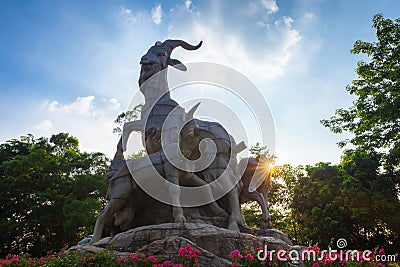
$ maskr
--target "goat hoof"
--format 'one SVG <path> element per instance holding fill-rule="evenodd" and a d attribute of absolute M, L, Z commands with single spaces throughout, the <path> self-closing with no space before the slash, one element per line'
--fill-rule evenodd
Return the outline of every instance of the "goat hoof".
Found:
<path fill-rule="evenodd" d="M 230 222 L 228 226 L 228 229 L 232 231 L 239 232 L 240 232 L 240 230 L 238 224 L 235 222 Z"/>
<path fill-rule="evenodd" d="M 186 218 L 183 216 L 175 218 L 175 223 L 185 223 L 186 222 Z"/>
<path fill-rule="evenodd" d="M 218 206 L 219 205 L 214 205 L 212 206 L 211 207 L 211 211 L 214 216 L 225 217 L 228 215 L 225 210 Z"/>

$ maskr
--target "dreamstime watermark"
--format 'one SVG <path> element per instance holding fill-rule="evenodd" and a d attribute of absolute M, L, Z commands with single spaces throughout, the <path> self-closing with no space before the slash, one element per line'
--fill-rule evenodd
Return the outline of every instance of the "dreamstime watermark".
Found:
<path fill-rule="evenodd" d="M 272 262 L 275 258 L 279 261 L 297 263 L 301 261 L 320 261 L 327 260 L 331 262 L 340 261 L 341 263 L 351 261 L 383 262 L 396 262 L 396 255 L 387 255 L 379 251 L 376 255 L 372 250 L 365 250 L 361 251 L 357 250 L 345 249 L 347 246 L 347 241 L 343 238 L 339 238 L 336 243 L 338 249 L 333 249 L 330 247 L 326 250 L 315 249 L 312 247 L 308 249 L 304 249 L 302 250 L 298 249 L 284 250 L 268 250 L 267 244 L 264 245 L 264 248 L 258 251 L 257 256 L 258 260 L 263 261 L 270 261 Z"/>

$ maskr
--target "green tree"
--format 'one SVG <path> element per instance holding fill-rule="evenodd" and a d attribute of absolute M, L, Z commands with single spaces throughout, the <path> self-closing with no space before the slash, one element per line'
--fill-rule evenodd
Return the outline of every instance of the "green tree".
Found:
<path fill-rule="evenodd" d="M 113 129 L 113 133 L 122 134 L 122 128 L 125 123 L 131 121 L 139 119 L 143 104 L 138 104 L 131 110 L 129 110 L 118 115 L 116 119 L 114 120 L 115 128 Z"/>
<path fill-rule="evenodd" d="M 298 214 L 294 212 L 292 206 L 294 195 L 294 189 L 298 182 L 299 178 L 305 176 L 305 169 L 301 166 L 293 167 L 288 164 L 285 164 L 281 166 L 276 166 L 271 174 L 271 180 L 269 192 L 269 210 L 272 221 L 273 227 L 287 234 L 295 244 L 305 244 L 301 227 L 299 224 L 300 219 L 296 217 Z"/>
<path fill-rule="evenodd" d="M 298 238 L 303 242 L 313 244 L 317 243 L 322 247 L 326 248 L 331 243 L 332 239 L 337 239 L 343 237 L 348 237 L 350 231 L 346 219 L 347 217 L 340 191 L 341 187 L 342 175 L 340 168 L 337 166 L 333 166 L 328 163 L 319 163 L 314 166 L 306 166 L 306 174 L 297 178 L 297 182 L 292 185 L 293 197 L 290 207 L 292 211 L 292 215 L 297 221 L 300 226 Z"/>
<path fill-rule="evenodd" d="M 384 18 L 382 14 L 378 14 L 373 17 L 373 27 L 376 29 L 377 42 L 368 42 L 360 40 L 355 42 L 351 53 L 356 54 L 365 54 L 370 60 L 367 62 L 363 60 L 358 62 L 356 70 L 358 77 L 346 88 L 348 92 L 356 97 L 352 106 L 347 109 L 340 109 L 336 110 L 336 115 L 327 120 L 322 120 L 322 124 L 330 129 L 335 133 L 341 133 L 346 130 L 354 135 L 352 139 L 340 142 L 339 145 L 343 146 L 350 142 L 357 147 L 361 147 L 365 149 L 384 149 L 388 151 L 390 155 L 390 159 L 393 164 L 396 160 L 398 166 L 400 159 L 400 123 L 400 19 L 392 20 Z"/>
<path fill-rule="evenodd" d="M 269 151 L 266 146 L 262 146 L 258 141 L 256 144 L 249 149 L 250 154 L 253 156 L 265 155 L 270 156 Z"/>
<path fill-rule="evenodd" d="M 400 19 L 393 20 L 385 18 L 382 14 L 378 14 L 373 17 L 373 27 L 376 32 L 377 41 L 373 42 L 359 40 L 355 42 L 351 53 L 358 54 L 364 54 L 370 59 L 366 61 L 359 61 L 356 68 L 357 78 L 346 88 L 348 92 L 356 97 L 352 106 L 347 109 L 338 109 L 333 117 L 327 120 L 321 120 L 322 124 L 335 133 L 349 132 L 354 135 L 351 139 L 342 141 L 338 144 L 342 147 L 349 143 L 355 146 L 354 150 L 345 151 L 343 157 L 341 165 L 345 175 L 342 187 L 342 195 L 345 199 L 346 208 L 350 211 L 349 216 L 353 221 L 351 225 L 355 242 L 363 242 L 372 245 L 388 245 L 400 251 L 400 133 Z"/>
<path fill-rule="evenodd" d="M 35 256 L 44 255 L 46 251 L 59 250 L 75 243 L 84 236 L 91 233 L 97 213 L 102 207 L 102 203 L 107 187 L 102 175 L 107 171 L 107 158 L 101 153 L 91 153 L 81 152 L 78 147 L 79 141 L 65 132 L 53 135 L 50 139 L 44 138 L 35 139 L 32 135 L 10 140 L 0 146 L 0 245 L 0 256 L 12 253 L 28 252 Z"/>
<path fill-rule="evenodd" d="M 400 208 L 398 198 L 392 190 L 393 186 L 385 173 L 380 173 L 381 157 L 378 153 L 359 150 L 345 150 L 341 163 L 337 165 L 332 165 L 328 163 L 319 163 L 313 166 L 299 167 L 295 168 L 289 165 L 284 165 L 276 168 L 271 185 L 269 196 L 270 204 L 270 212 L 275 228 L 287 233 L 294 243 L 308 245 L 318 244 L 325 249 L 329 245 L 336 246 L 332 242 L 340 238 L 345 238 L 348 242 L 348 247 L 361 250 L 378 246 L 383 247 L 390 253 L 394 253 L 400 251 L 400 222 L 399 218 Z"/>
<path fill-rule="evenodd" d="M 351 221 L 351 238 L 354 244 L 362 245 L 369 247 L 373 247 L 378 245 L 384 247 L 393 252 L 400 251 L 400 203 L 395 188 L 393 179 L 388 178 L 388 174 L 381 172 L 381 165 L 382 157 L 379 153 L 358 149 L 345 151 L 340 166 L 343 170 L 343 180 L 341 190 L 341 194 L 344 200 L 344 207 L 347 211 L 349 221 Z"/>

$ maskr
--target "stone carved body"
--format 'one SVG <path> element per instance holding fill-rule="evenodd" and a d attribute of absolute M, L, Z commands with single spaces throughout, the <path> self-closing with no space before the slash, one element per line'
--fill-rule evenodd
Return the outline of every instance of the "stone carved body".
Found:
<path fill-rule="evenodd" d="M 244 143 L 238 150 L 234 140 L 228 133 L 223 126 L 218 123 L 194 119 L 194 124 L 198 127 L 206 130 L 214 134 L 216 136 L 213 140 L 216 145 L 216 157 L 206 169 L 197 173 L 198 177 L 199 176 L 209 183 L 214 181 L 219 178 L 224 178 L 232 183 L 236 183 L 234 187 L 228 193 L 224 198 L 219 201 L 220 205 L 229 213 L 228 229 L 236 231 L 240 231 L 238 226 L 244 224 L 242 219 L 239 200 L 238 198 L 242 185 L 236 176 L 237 174 L 237 164 L 236 155 L 245 148 Z M 232 186 L 230 184 L 224 186 Z"/>

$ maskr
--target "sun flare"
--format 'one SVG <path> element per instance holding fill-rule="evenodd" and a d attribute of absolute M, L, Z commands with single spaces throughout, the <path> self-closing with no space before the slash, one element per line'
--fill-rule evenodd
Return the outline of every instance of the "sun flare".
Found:
<path fill-rule="evenodd" d="M 266 177 L 270 176 L 270 174 L 274 171 L 276 167 L 274 157 L 270 157 L 262 155 L 263 156 L 260 156 L 258 165 L 257 167 L 265 176 Z"/>

